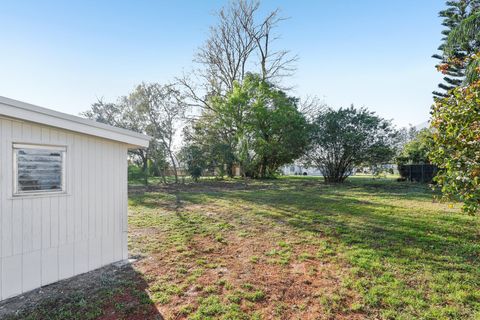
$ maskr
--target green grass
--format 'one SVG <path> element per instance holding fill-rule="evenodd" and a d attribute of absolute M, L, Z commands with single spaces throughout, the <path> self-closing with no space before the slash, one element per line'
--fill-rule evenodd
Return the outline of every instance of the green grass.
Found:
<path fill-rule="evenodd" d="M 262 256 L 252 255 L 237 263 L 256 265 L 263 262 L 285 268 L 296 263 L 306 262 L 327 263 L 343 271 L 338 295 L 319 291 L 318 303 L 324 305 L 324 310 L 334 316 L 336 312 L 347 313 L 362 313 L 366 318 L 398 319 L 478 319 L 480 315 L 480 224 L 478 218 L 461 214 L 458 209 L 433 201 L 433 195 L 428 186 L 397 182 L 392 179 L 374 180 L 367 178 L 353 178 L 345 185 L 325 185 L 319 179 L 298 177 L 251 182 L 247 189 L 212 188 L 206 183 L 204 190 L 183 191 L 180 199 L 188 205 L 173 212 L 165 208 L 174 200 L 173 195 L 153 193 L 132 197 L 130 204 L 135 213 L 130 218 L 131 225 L 137 228 L 155 227 L 165 236 L 160 243 L 143 242 L 141 237 L 132 240 L 131 248 L 149 254 L 177 248 L 188 264 L 190 254 L 197 256 L 198 252 L 190 248 L 189 244 L 199 237 L 209 237 L 223 246 L 235 234 L 237 239 L 256 239 L 263 241 L 259 230 L 267 226 L 272 237 L 278 239 Z M 259 281 L 255 284 L 259 291 L 246 291 L 241 286 L 226 290 L 214 290 L 211 286 L 203 292 L 211 297 L 195 302 L 197 315 L 213 317 L 228 312 L 214 306 L 227 302 L 237 304 L 241 301 L 247 301 L 241 306 L 251 315 L 258 311 L 270 314 L 265 305 L 255 306 L 260 300 L 272 304 L 283 301 L 269 300 L 269 286 Z M 208 264 L 221 265 L 223 260 L 217 256 L 210 261 L 208 252 L 201 258 L 205 260 L 196 266 L 205 270 Z M 206 299 L 212 299 L 212 309 L 205 308 Z M 216 214 L 208 215 L 211 210 Z"/>
<path fill-rule="evenodd" d="M 120 319 L 136 318 L 154 304 L 164 319 L 302 319 L 306 318 L 333 319 L 480 319 L 480 218 L 462 214 L 457 207 L 434 201 L 432 191 L 426 185 L 397 182 L 393 179 L 375 180 L 365 176 L 352 178 L 342 185 L 326 185 L 321 179 L 313 177 L 287 177 L 271 180 L 249 181 L 248 186 L 237 180 L 218 181 L 211 179 L 157 192 L 137 193 L 129 198 L 129 253 L 139 258 L 130 277 L 118 279 L 111 284 L 102 284 L 87 294 L 81 292 L 43 303 L 13 319 L 42 319 L 48 315 L 51 319 L 92 319 L 113 314 Z"/>

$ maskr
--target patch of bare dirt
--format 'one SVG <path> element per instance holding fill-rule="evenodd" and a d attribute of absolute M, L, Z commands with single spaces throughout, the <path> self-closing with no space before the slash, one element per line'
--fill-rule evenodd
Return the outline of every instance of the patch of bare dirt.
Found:
<path fill-rule="evenodd" d="M 297 249 L 292 249 L 292 262 L 284 265 L 271 261 L 265 254 L 277 246 L 278 236 L 267 233 L 243 238 L 233 235 L 227 237 L 225 243 L 220 243 L 211 237 L 198 236 L 191 243 L 190 250 L 196 254 L 190 259 L 176 258 L 174 252 L 168 252 L 154 255 L 149 259 L 145 259 L 136 263 L 136 267 L 143 273 L 170 279 L 170 282 L 180 284 L 183 280 L 183 276 L 177 273 L 178 262 L 182 262 L 190 270 L 197 268 L 196 261 L 203 260 L 207 266 L 202 274 L 183 294 L 174 296 L 168 304 L 158 304 L 157 308 L 168 318 L 177 319 L 183 319 L 187 317 L 179 313 L 179 307 L 186 305 L 196 305 L 199 296 L 205 296 L 201 289 L 220 283 L 225 283 L 229 285 L 220 286 L 218 295 L 223 296 L 250 285 L 256 290 L 260 290 L 265 294 L 265 298 L 253 304 L 243 301 L 240 307 L 247 313 L 260 312 L 264 319 L 328 319 L 332 317 L 326 315 L 325 306 L 321 304 L 321 297 L 335 295 L 342 291 L 342 305 L 347 306 L 357 299 L 355 295 L 340 288 L 343 270 L 333 263 L 319 261 L 315 259 L 307 259 L 301 262 L 296 258 L 301 252 Z M 365 315 L 354 313 L 344 313 L 336 309 L 335 319 L 363 319 Z M 302 252 L 309 251 L 314 256 L 316 248 L 303 246 Z"/>

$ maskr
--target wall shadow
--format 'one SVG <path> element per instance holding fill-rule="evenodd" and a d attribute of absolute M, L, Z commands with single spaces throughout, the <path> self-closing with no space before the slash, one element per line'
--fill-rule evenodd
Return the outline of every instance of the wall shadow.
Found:
<path fill-rule="evenodd" d="M 142 275 L 129 264 L 114 264 L 37 289 L 17 297 L 9 299 L 0 303 L 0 319 L 10 320 L 31 319 L 132 319 L 160 320 L 164 319 L 147 293 L 148 284 Z"/>

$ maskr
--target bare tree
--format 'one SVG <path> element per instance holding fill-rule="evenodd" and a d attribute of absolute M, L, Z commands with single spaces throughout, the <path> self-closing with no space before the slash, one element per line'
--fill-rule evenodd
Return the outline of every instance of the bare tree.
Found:
<path fill-rule="evenodd" d="M 189 107 L 213 110 L 210 104 L 209 97 L 214 94 L 212 88 L 208 82 L 203 81 L 198 74 L 198 72 L 193 72 L 189 74 L 183 74 L 182 77 L 175 79 L 177 80 L 177 84 L 183 88 L 183 92 L 186 98 L 186 102 Z"/>
<path fill-rule="evenodd" d="M 317 96 L 312 96 L 308 95 L 300 100 L 298 104 L 298 110 L 305 116 L 308 121 L 312 122 L 315 117 L 322 111 L 326 109 L 327 107 L 325 101 Z"/>
<path fill-rule="evenodd" d="M 203 46 L 199 50 L 194 60 L 204 66 L 201 75 L 210 86 L 215 93 L 219 94 L 228 90 L 232 89 L 235 81 L 241 81 L 245 74 L 248 60 L 255 47 L 255 41 L 250 34 L 254 28 L 252 16 L 258 5 L 250 11 L 242 10 L 240 6 L 241 2 L 239 2 L 223 8 L 217 14 L 219 20 L 218 23 L 210 28 L 210 35 Z"/>
<path fill-rule="evenodd" d="M 279 84 L 284 77 L 292 75 L 295 70 L 295 64 L 298 56 L 292 56 L 288 50 L 275 50 L 273 44 L 279 37 L 274 32 L 275 28 L 284 20 L 279 14 L 279 9 L 274 10 L 265 17 L 261 18 L 259 11 L 260 3 L 256 0 L 237 0 L 222 8 L 217 14 L 218 23 L 210 28 L 210 34 L 204 45 L 200 48 L 194 60 L 199 64 L 199 68 L 187 76 L 177 79 L 184 89 L 186 94 L 190 101 L 189 105 L 210 109 L 209 96 L 216 95 L 222 95 L 232 89 L 235 82 L 242 82 L 247 73 L 256 73 L 261 75 L 263 80 L 267 80 L 274 83 Z"/>
<path fill-rule="evenodd" d="M 286 20 L 279 15 L 280 11 L 278 8 L 273 11 L 264 18 L 257 24 L 256 17 L 259 7 L 259 1 L 240 0 L 238 3 L 239 16 L 243 18 L 238 20 L 242 25 L 244 30 L 254 42 L 254 48 L 258 54 L 260 69 L 260 73 L 263 79 L 273 82 L 277 82 L 284 77 L 291 76 L 296 69 L 295 63 L 298 59 L 297 55 L 291 56 L 289 50 L 274 50 L 272 47 L 273 43 L 280 38 L 273 31 L 281 21 Z"/>

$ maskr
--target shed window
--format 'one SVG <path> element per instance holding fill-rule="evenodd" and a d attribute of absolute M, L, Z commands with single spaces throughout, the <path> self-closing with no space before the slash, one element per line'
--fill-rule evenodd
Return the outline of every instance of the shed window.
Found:
<path fill-rule="evenodd" d="M 14 191 L 15 195 L 42 193 L 65 192 L 65 160 L 66 148 L 57 146 L 13 144 L 14 158 Z"/>

